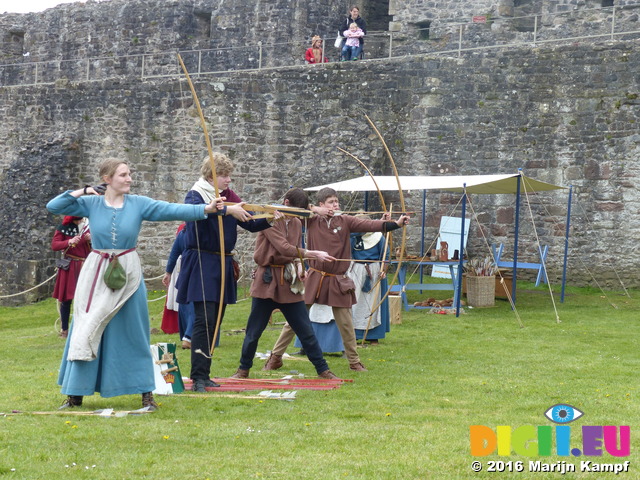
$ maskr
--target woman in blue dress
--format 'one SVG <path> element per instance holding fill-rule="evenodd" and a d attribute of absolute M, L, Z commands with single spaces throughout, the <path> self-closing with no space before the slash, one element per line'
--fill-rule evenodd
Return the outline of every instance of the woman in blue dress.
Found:
<path fill-rule="evenodd" d="M 84 217 L 89 217 L 92 228 L 92 245 L 94 250 L 89 254 L 79 277 L 74 306 L 73 322 L 63 355 L 58 382 L 67 398 L 60 409 L 81 406 L 84 397 L 98 392 L 103 398 L 131 394 L 142 394 L 142 405 L 150 410 L 158 408 L 152 396 L 155 385 L 151 352 L 147 295 L 136 245 L 142 221 L 191 221 L 205 219 L 209 213 L 217 213 L 222 204 L 215 198 L 208 204 L 192 205 L 174 204 L 130 194 L 131 177 L 128 165 L 119 159 L 108 159 L 101 164 L 99 174 L 104 184 L 99 187 L 90 187 L 62 193 L 47 204 L 47 208 L 51 213 Z M 111 288 L 105 283 L 104 273 L 115 258 L 122 267 L 126 280 L 121 288 Z"/>

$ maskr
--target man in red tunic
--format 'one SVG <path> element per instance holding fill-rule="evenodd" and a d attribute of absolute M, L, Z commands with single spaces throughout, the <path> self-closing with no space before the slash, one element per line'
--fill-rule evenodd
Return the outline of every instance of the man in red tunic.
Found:
<path fill-rule="evenodd" d="M 63 257 L 70 261 L 67 269 L 59 268 L 57 274 L 53 295 L 59 302 L 59 310 L 61 322 L 61 330 L 59 335 L 66 339 L 68 335 L 69 321 L 71 310 L 71 305 L 74 297 L 79 274 L 85 259 L 91 251 L 90 236 L 88 227 L 79 232 L 79 224 L 83 221 L 83 217 L 65 216 L 61 225 L 56 228 L 51 245 L 53 251 L 63 251 Z"/>
<path fill-rule="evenodd" d="M 323 378 L 332 379 L 339 378 L 330 371 L 314 333 L 309 318 L 303 295 L 304 287 L 301 280 L 305 275 L 304 267 L 301 262 L 301 258 L 311 258 L 330 263 L 334 258 L 324 251 L 316 250 L 305 250 L 300 248 L 302 231 L 302 225 L 300 219 L 292 217 L 285 217 L 275 220 L 272 228 L 259 232 L 256 242 L 254 259 L 258 266 L 250 291 L 252 298 L 252 309 L 248 319 L 239 367 L 232 378 L 247 378 L 256 352 L 259 340 L 274 310 L 279 309 L 285 317 L 293 332 L 298 336 L 309 359 L 314 365 L 319 376 Z M 301 188 L 293 188 L 286 193 L 283 205 L 300 208 L 308 208 L 309 202 L 307 194 Z"/>
<path fill-rule="evenodd" d="M 305 284 L 305 303 L 309 306 L 315 303 L 331 306 L 336 323 L 341 335 L 346 354 L 351 370 L 358 371 L 366 371 L 357 353 L 355 332 L 352 321 L 351 306 L 356 303 L 355 283 L 346 275 L 350 262 L 328 262 L 321 259 L 309 261 L 310 267 Z M 307 229 L 308 246 L 312 249 L 320 246 L 337 259 L 349 259 L 351 255 L 350 233 L 355 232 L 386 232 L 401 228 L 408 223 L 409 217 L 403 214 L 396 222 L 383 220 L 369 220 L 341 214 L 337 192 L 330 188 L 322 188 L 317 195 L 318 206 L 311 209 L 317 214 L 308 221 Z M 285 325 L 263 370 L 274 370 L 282 367 L 282 356 L 295 334 L 289 325 Z"/>

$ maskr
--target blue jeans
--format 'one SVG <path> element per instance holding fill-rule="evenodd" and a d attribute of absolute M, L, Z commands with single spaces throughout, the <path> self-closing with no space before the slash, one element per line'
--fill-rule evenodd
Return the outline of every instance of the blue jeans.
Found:
<path fill-rule="evenodd" d="M 181 340 L 185 338 L 191 339 L 192 337 L 193 326 L 195 314 L 193 303 L 189 303 L 185 304 L 179 304 L 178 317 L 179 315 L 179 332 Z"/>
<path fill-rule="evenodd" d="M 363 49 L 359 46 L 356 47 L 348 46 L 345 44 L 342 49 L 342 59 L 347 60 L 353 60 L 359 58 L 359 56 L 362 50 Z"/>
<path fill-rule="evenodd" d="M 239 368 L 248 370 L 252 367 L 259 340 L 268 323 L 270 316 L 275 309 L 279 309 L 301 342 L 306 354 L 319 374 L 330 369 L 323 356 L 309 319 L 307 308 L 303 301 L 292 303 L 279 303 L 269 299 L 254 298 L 252 300 L 252 309 L 247 322 Z"/>

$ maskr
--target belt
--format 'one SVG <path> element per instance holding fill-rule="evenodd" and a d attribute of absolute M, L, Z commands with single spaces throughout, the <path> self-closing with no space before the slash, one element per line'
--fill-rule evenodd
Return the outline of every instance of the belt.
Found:
<path fill-rule="evenodd" d="M 319 273 L 321 274 L 321 279 L 319 284 L 318 287 L 315 298 L 318 299 L 319 295 L 323 281 L 326 275 L 327 276 L 336 276 L 336 274 L 329 273 L 319 270 L 316 269 L 312 267 L 309 267 L 309 269 Z"/>
<path fill-rule="evenodd" d="M 70 260 L 84 261 L 85 259 L 85 258 L 73 255 L 67 253 L 66 255 L 65 253 L 65 257 L 72 259 Z"/>
<path fill-rule="evenodd" d="M 99 262 L 90 291 L 86 312 L 88 312 L 90 308 L 95 288 L 99 275 L 103 261 L 103 260 L 107 260 L 111 261 L 113 258 L 122 256 L 136 250 L 137 248 L 133 247 L 118 254 L 102 252 L 97 250 L 91 250 L 95 253 L 101 256 L 103 258 Z"/>
<path fill-rule="evenodd" d="M 194 248 L 188 248 L 188 250 L 196 251 L 201 252 L 217 255 L 221 255 L 221 252 L 217 251 L 212 251 Z M 234 256 L 233 255 L 235 254 L 232 252 L 225 252 L 224 255 Z"/>
<path fill-rule="evenodd" d="M 279 268 L 281 269 L 280 280 L 280 284 L 283 285 L 284 283 L 284 279 L 285 265 L 280 265 L 270 264 L 269 267 L 275 268 Z"/>

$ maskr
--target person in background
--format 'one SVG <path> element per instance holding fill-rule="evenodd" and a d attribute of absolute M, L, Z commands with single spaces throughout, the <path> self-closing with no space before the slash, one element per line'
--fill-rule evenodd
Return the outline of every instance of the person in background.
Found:
<path fill-rule="evenodd" d="M 279 309 L 301 342 L 319 377 L 327 379 L 339 378 L 330 371 L 312 329 L 304 299 L 304 285 L 302 281 L 306 274 L 302 259 L 316 259 L 330 263 L 334 259 L 324 251 L 301 249 L 302 223 L 299 218 L 288 216 L 277 220 L 272 228 L 260 232 L 256 241 L 254 259 L 258 266 L 251 286 L 252 308 L 247 323 L 239 367 L 232 378 L 247 378 L 257 349 L 259 339 L 264 331 L 274 310 Z M 298 208 L 308 208 L 309 202 L 307 194 L 301 188 L 292 188 L 285 195 L 283 205 Z"/>
<path fill-rule="evenodd" d="M 360 11 L 358 5 L 353 5 L 349 7 L 348 15 L 342 20 L 340 25 L 339 32 L 342 37 L 345 37 L 344 32 L 349 29 L 352 23 L 356 23 L 365 35 L 367 34 L 367 28 L 365 20 L 360 16 Z M 364 47 L 364 36 L 360 41 L 361 53 Z M 343 41 L 341 49 L 345 44 L 346 38 Z"/>
<path fill-rule="evenodd" d="M 58 300 L 61 325 L 60 337 L 67 338 L 72 303 L 75 293 L 77 283 L 83 263 L 91 250 L 90 233 L 88 228 L 80 230 L 79 226 L 83 221 L 83 217 L 71 216 L 65 216 L 61 225 L 57 227 L 51 243 L 52 251 L 63 251 L 63 257 L 69 261 L 68 268 L 58 268 L 54 290 L 52 297 Z"/>
<path fill-rule="evenodd" d="M 214 198 L 208 204 L 190 205 L 168 203 L 130 194 L 132 180 L 128 164 L 118 159 L 107 159 L 100 165 L 99 176 L 107 185 L 103 195 L 99 195 L 99 187 L 86 186 L 76 190 L 68 190 L 48 202 L 47 208 L 51 213 L 90 218 L 93 249 L 81 270 L 75 295 L 73 319 L 62 360 L 58 381 L 67 397 L 60 409 L 82 406 L 84 397 L 99 392 L 103 398 L 132 394 L 142 394 L 142 406 L 150 410 L 158 409 L 151 392 L 156 388 L 150 346 L 150 329 L 146 290 L 139 256 L 136 250 L 139 232 L 143 221 L 193 221 L 205 218 L 223 208 L 222 199 Z"/>
<path fill-rule="evenodd" d="M 353 263 L 348 274 L 353 279 L 356 286 L 356 297 L 357 303 L 353 306 L 352 315 L 357 340 L 364 339 L 373 345 L 377 345 L 380 339 L 383 339 L 390 330 L 389 305 L 387 297 L 380 305 L 380 300 L 386 296 L 388 287 L 384 265 L 389 259 L 388 247 L 383 235 L 378 232 L 369 232 L 367 233 L 352 233 L 350 238 Z M 372 312 L 375 306 L 379 307 Z"/>
<path fill-rule="evenodd" d="M 359 60 L 359 56 L 361 51 L 361 44 L 364 33 L 354 21 L 350 26 L 343 34 L 345 36 L 346 40 L 342 49 L 341 57 L 343 62 L 344 61 L 354 60 L 355 61 Z"/>
<path fill-rule="evenodd" d="M 177 282 L 178 293 L 177 301 L 182 304 L 193 302 L 195 315 L 191 344 L 191 370 L 190 377 L 193 381 L 192 390 L 196 392 L 205 392 L 206 388 L 219 387 L 217 383 L 211 380 L 210 373 L 212 360 L 210 354 L 216 327 L 219 309 L 222 320 L 226 305 L 236 303 L 237 293 L 237 280 L 234 275 L 234 261 L 231 251 L 235 248 L 238 226 L 251 232 L 257 232 L 270 227 L 270 223 L 264 219 L 252 219 L 251 214 L 244 209 L 240 197 L 230 188 L 233 165 L 230 159 L 224 154 L 217 152 L 213 154 L 216 169 L 217 189 L 221 196 L 234 205 L 225 205 L 218 215 L 222 215 L 223 225 L 225 277 L 223 295 L 221 299 L 221 250 L 218 220 L 214 214 L 204 220 L 188 222 L 186 228 L 185 249 L 182 255 L 180 275 Z M 201 176 L 186 195 L 185 204 L 200 205 L 213 201 L 215 197 L 214 179 L 211 163 L 208 157 L 203 162 L 200 170 Z"/>
<path fill-rule="evenodd" d="M 195 315 L 192 303 L 184 304 L 179 304 L 176 300 L 177 292 L 176 283 L 179 276 L 181 260 L 181 256 L 185 248 L 185 229 L 186 224 L 182 223 L 178 228 L 175 241 L 170 252 L 162 282 L 167 289 L 167 299 L 165 309 L 165 313 L 170 309 L 170 311 L 177 311 L 178 319 L 178 329 L 181 341 L 181 345 L 183 349 L 190 349 L 194 318 Z"/>
<path fill-rule="evenodd" d="M 327 57 L 323 57 L 322 40 L 321 36 L 315 35 L 317 36 L 313 36 L 312 41 L 311 47 L 308 48 L 305 53 L 305 59 L 308 64 L 312 64 L 325 63 L 329 61 Z"/>

